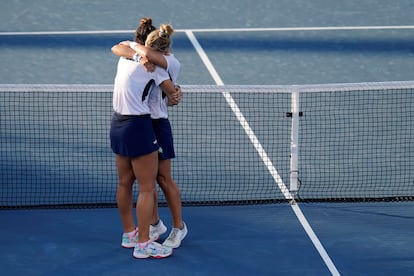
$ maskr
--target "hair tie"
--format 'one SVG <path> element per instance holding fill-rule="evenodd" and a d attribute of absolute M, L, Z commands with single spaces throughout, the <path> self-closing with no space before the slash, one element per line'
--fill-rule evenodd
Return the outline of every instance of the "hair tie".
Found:
<path fill-rule="evenodd" d="M 168 34 L 161 29 L 159 31 L 159 36 L 163 38 L 168 38 Z"/>

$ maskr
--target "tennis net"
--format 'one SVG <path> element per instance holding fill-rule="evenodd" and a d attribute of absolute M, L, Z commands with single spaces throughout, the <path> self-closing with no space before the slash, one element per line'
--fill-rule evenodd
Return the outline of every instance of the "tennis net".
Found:
<path fill-rule="evenodd" d="M 173 175 L 181 189 L 183 205 L 253 204 L 298 201 L 361 201 L 414 200 L 414 82 L 387 82 L 350 84 L 266 86 L 254 85 L 183 85 L 184 98 L 180 105 L 170 108 L 170 120 L 172 124 L 177 157 L 173 161 Z M 114 157 L 109 145 L 109 129 L 112 112 L 112 85 L 0 85 L 0 208 L 98 207 L 114 206 L 117 181 Z M 158 193 L 161 205 L 166 203 L 163 193 Z"/>

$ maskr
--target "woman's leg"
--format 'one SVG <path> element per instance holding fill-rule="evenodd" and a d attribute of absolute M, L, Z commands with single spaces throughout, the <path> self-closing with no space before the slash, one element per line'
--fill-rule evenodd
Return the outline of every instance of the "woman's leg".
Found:
<path fill-rule="evenodd" d="M 171 213 L 173 222 L 173 228 L 183 228 L 182 213 L 182 205 L 180 192 L 178 187 L 175 181 L 173 180 L 171 170 L 171 158 L 166 160 L 159 160 L 159 166 L 158 170 L 157 181 L 161 188 L 166 198 L 167 203 Z"/>
<path fill-rule="evenodd" d="M 134 222 L 132 206 L 133 202 L 132 194 L 135 177 L 132 169 L 131 162 L 130 158 L 116 155 L 116 161 L 118 176 L 118 183 L 116 196 L 117 204 L 124 230 L 125 234 L 134 230 L 135 230 L 135 222 Z"/>
<path fill-rule="evenodd" d="M 155 186 L 154 195 L 154 205 L 152 218 L 151 223 L 152 224 L 154 225 L 155 224 L 158 222 L 159 222 L 160 216 L 159 218 L 158 207 L 158 194 L 157 189 Z"/>
<path fill-rule="evenodd" d="M 147 155 L 138 157 L 132 159 L 132 166 L 136 179 L 138 183 L 139 190 L 139 194 L 136 206 L 136 212 L 137 216 L 139 233 L 138 234 L 138 242 L 141 243 L 147 242 L 149 239 L 149 227 L 152 222 L 152 218 L 154 206 L 154 198 L 156 177 L 158 168 L 158 151 L 155 151 Z"/>

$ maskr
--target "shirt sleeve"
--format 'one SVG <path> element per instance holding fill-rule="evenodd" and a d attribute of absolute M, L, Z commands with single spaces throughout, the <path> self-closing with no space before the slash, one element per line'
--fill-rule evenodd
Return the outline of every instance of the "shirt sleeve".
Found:
<path fill-rule="evenodd" d="M 153 73 L 153 78 L 157 86 L 160 85 L 163 81 L 171 79 L 167 71 L 164 69 L 158 66 L 156 66 L 156 68 L 154 72 Z"/>

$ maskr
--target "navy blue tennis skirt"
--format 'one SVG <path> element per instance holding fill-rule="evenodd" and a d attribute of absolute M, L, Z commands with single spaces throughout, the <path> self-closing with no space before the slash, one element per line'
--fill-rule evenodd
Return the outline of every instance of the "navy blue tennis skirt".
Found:
<path fill-rule="evenodd" d="M 110 133 L 110 139 L 112 151 L 116 154 L 132 158 L 141 156 L 159 150 L 159 146 L 154 132 L 150 115 L 121 115 L 115 112 L 112 117 Z"/>
<path fill-rule="evenodd" d="M 165 160 L 175 158 L 174 144 L 173 139 L 172 129 L 170 123 L 168 119 L 160 118 L 162 119 L 153 119 L 153 127 L 158 143 L 160 147 L 159 152 L 159 159 L 161 160 Z"/>

